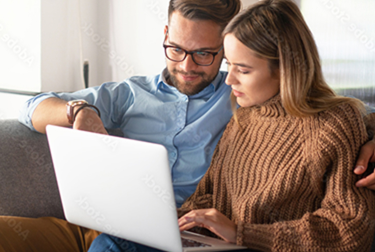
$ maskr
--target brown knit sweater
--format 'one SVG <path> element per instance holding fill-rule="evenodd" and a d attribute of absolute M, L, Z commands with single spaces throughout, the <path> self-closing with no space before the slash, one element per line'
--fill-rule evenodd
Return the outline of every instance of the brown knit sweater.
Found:
<path fill-rule="evenodd" d="M 356 157 L 361 146 L 368 138 L 361 114 L 350 105 L 344 104 L 310 117 L 300 118 L 288 115 L 282 105 L 278 95 L 260 106 L 239 109 L 237 113 L 241 129 L 233 119 L 229 123 L 213 155 L 211 166 L 199 184 L 196 191 L 179 210 L 179 216 L 193 209 L 216 208 L 237 224 L 237 244 L 264 251 L 369 251 L 373 239 L 375 224 L 375 198 L 371 190 L 354 187 L 358 177 L 353 173 Z"/>

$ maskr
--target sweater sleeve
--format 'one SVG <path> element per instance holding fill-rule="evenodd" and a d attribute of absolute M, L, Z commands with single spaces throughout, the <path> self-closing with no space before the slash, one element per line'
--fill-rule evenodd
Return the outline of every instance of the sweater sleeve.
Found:
<path fill-rule="evenodd" d="M 320 167 L 326 171 L 327 177 L 325 194 L 319 208 L 315 211 L 304 214 L 301 219 L 286 221 L 280 220 L 272 224 L 260 224 L 238 223 L 237 243 L 256 249 L 264 251 L 369 251 L 373 239 L 375 223 L 375 198 L 372 191 L 364 188 L 358 188 L 354 185 L 358 178 L 353 172 L 357 154 L 361 146 L 368 139 L 362 117 L 358 110 L 346 104 L 324 112 L 319 118 L 319 125 L 316 129 L 319 136 L 317 140 L 317 147 L 313 156 Z"/>

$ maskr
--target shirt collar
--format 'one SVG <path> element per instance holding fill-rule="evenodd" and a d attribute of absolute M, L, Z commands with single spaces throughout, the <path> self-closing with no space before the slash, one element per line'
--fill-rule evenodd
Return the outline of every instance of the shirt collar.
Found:
<path fill-rule="evenodd" d="M 207 87 L 197 94 L 188 97 L 192 99 L 205 98 L 209 99 L 215 92 L 219 86 L 223 81 L 221 80 L 226 76 L 221 72 L 219 72 L 215 78 L 212 83 L 210 83 Z M 166 79 L 167 72 L 167 68 L 165 68 L 159 76 L 156 87 L 156 91 L 168 89 L 169 90 L 176 90 L 178 93 L 177 89 L 172 86 L 168 85 Z"/>
<path fill-rule="evenodd" d="M 166 76 L 166 67 L 159 76 L 156 84 L 156 88 L 155 92 L 156 91 L 160 90 L 163 85 L 169 86 L 167 84 L 165 74 Z"/>

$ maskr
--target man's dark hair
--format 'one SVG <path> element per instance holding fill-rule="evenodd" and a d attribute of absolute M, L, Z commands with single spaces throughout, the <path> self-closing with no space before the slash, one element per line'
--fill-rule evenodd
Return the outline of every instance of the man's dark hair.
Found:
<path fill-rule="evenodd" d="M 181 12 L 182 16 L 190 20 L 210 20 L 221 26 L 222 31 L 234 16 L 238 14 L 241 8 L 241 0 L 170 0 L 169 7 L 168 16 L 170 21 L 172 13 L 176 11 Z"/>

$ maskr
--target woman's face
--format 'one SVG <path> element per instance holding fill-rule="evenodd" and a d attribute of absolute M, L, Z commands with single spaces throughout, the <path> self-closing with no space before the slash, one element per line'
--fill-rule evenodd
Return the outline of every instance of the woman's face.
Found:
<path fill-rule="evenodd" d="M 242 43 L 232 34 L 227 34 L 224 39 L 225 58 L 227 59 L 228 69 L 228 75 L 226 79 L 226 84 L 231 86 L 233 93 L 237 99 L 237 103 L 242 107 L 247 107 L 260 104 L 275 96 L 279 92 L 280 86 L 279 72 L 272 75 L 268 64 L 268 60 L 257 57 L 254 51 L 250 49 Z"/>

